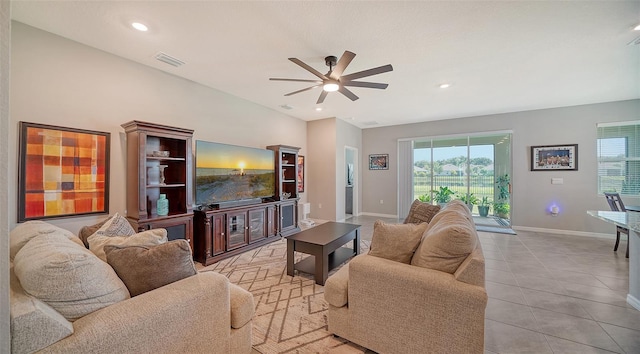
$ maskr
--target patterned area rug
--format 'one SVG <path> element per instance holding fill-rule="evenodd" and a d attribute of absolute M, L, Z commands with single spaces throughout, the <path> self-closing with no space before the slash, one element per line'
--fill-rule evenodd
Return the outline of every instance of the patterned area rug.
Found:
<path fill-rule="evenodd" d="M 253 294 L 256 307 L 256 313 L 253 319 L 253 337 L 252 342 L 254 350 L 262 354 L 284 353 L 366 353 L 365 349 L 343 339 L 334 337 L 327 330 L 327 317 L 328 305 L 323 298 L 324 287 L 316 284 L 312 274 L 297 272 L 293 277 L 286 275 L 286 239 L 281 239 L 257 249 L 252 250 L 201 269 L 199 271 L 213 271 L 223 274 L 229 278 L 231 282 L 240 286 Z M 371 241 L 361 240 L 361 253 L 367 252 Z M 296 262 L 310 256 L 296 252 Z M 330 275 L 337 271 L 337 267 Z"/>

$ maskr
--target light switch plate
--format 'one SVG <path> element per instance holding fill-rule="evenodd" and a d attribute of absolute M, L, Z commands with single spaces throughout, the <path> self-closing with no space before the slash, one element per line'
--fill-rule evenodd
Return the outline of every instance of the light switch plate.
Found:
<path fill-rule="evenodd" d="M 560 185 L 563 184 L 563 178 L 551 178 L 551 184 L 556 184 Z"/>

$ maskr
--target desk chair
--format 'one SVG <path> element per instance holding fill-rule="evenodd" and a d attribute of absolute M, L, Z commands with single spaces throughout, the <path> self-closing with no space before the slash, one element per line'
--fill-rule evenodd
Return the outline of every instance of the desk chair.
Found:
<path fill-rule="evenodd" d="M 612 211 L 617 211 L 626 212 L 625 206 L 618 193 L 604 193 L 606 199 Z M 620 226 L 616 226 L 616 242 L 614 247 L 614 251 L 617 251 L 620 239 L 620 234 L 623 233 L 627 234 L 627 243 L 626 258 L 630 257 L 629 256 L 629 230 L 626 228 Z"/>

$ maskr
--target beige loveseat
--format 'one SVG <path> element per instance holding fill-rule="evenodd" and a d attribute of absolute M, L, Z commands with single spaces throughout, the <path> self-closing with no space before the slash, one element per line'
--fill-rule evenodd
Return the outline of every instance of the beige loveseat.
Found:
<path fill-rule="evenodd" d="M 11 247 L 11 271 L 11 337 L 12 353 L 235 353 L 251 353 L 251 319 L 254 313 L 253 297 L 250 293 L 230 283 L 225 276 L 211 272 L 200 273 L 133 297 L 126 292 L 124 299 L 70 321 L 53 308 L 61 303 L 48 303 L 27 293 L 21 284 L 15 268 L 19 266 L 20 252 L 32 246 L 34 242 L 61 242 L 66 237 L 73 246 L 65 245 L 77 251 L 76 246 L 82 248 L 82 242 L 67 231 L 42 222 L 42 228 L 26 227 L 31 235 L 17 235 L 12 230 Z M 76 254 L 72 257 L 95 257 L 85 248 L 86 253 Z M 101 267 L 110 266 L 96 257 L 99 263 L 90 260 Z M 70 258 L 66 255 L 58 255 L 59 259 Z M 65 313 L 74 309 L 64 308 Z"/>
<path fill-rule="evenodd" d="M 445 262 L 444 271 L 425 268 L 424 265 L 407 264 L 372 255 L 376 234 L 375 230 L 370 253 L 357 256 L 328 279 L 325 286 L 325 298 L 329 304 L 328 317 L 328 330 L 334 334 L 379 353 L 483 353 L 484 339 L 484 319 L 487 297 L 484 285 L 484 258 L 471 216 L 466 207 L 459 205 L 448 206 L 436 215 L 420 240 L 420 244 L 411 259 L 411 263 L 420 263 L 416 258 L 419 252 L 429 252 L 421 247 L 430 242 L 429 247 L 439 247 L 443 244 L 433 244 L 433 238 L 425 242 L 433 234 L 439 233 L 454 249 L 449 258 L 442 249 L 429 256 L 436 265 Z M 469 255 L 455 254 L 456 243 L 463 242 L 469 247 L 468 240 L 472 241 Z M 450 260 L 458 256 L 462 263 L 453 267 Z"/>

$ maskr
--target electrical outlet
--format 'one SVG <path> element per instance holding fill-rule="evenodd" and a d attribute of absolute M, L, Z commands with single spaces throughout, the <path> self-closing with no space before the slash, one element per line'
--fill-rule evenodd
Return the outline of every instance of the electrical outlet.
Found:
<path fill-rule="evenodd" d="M 319 210 L 320 209 L 322 208 L 322 204 L 320 202 L 318 205 Z"/>
<path fill-rule="evenodd" d="M 383 204 L 383 200 L 381 198 L 380 203 L 381 204 Z"/>

